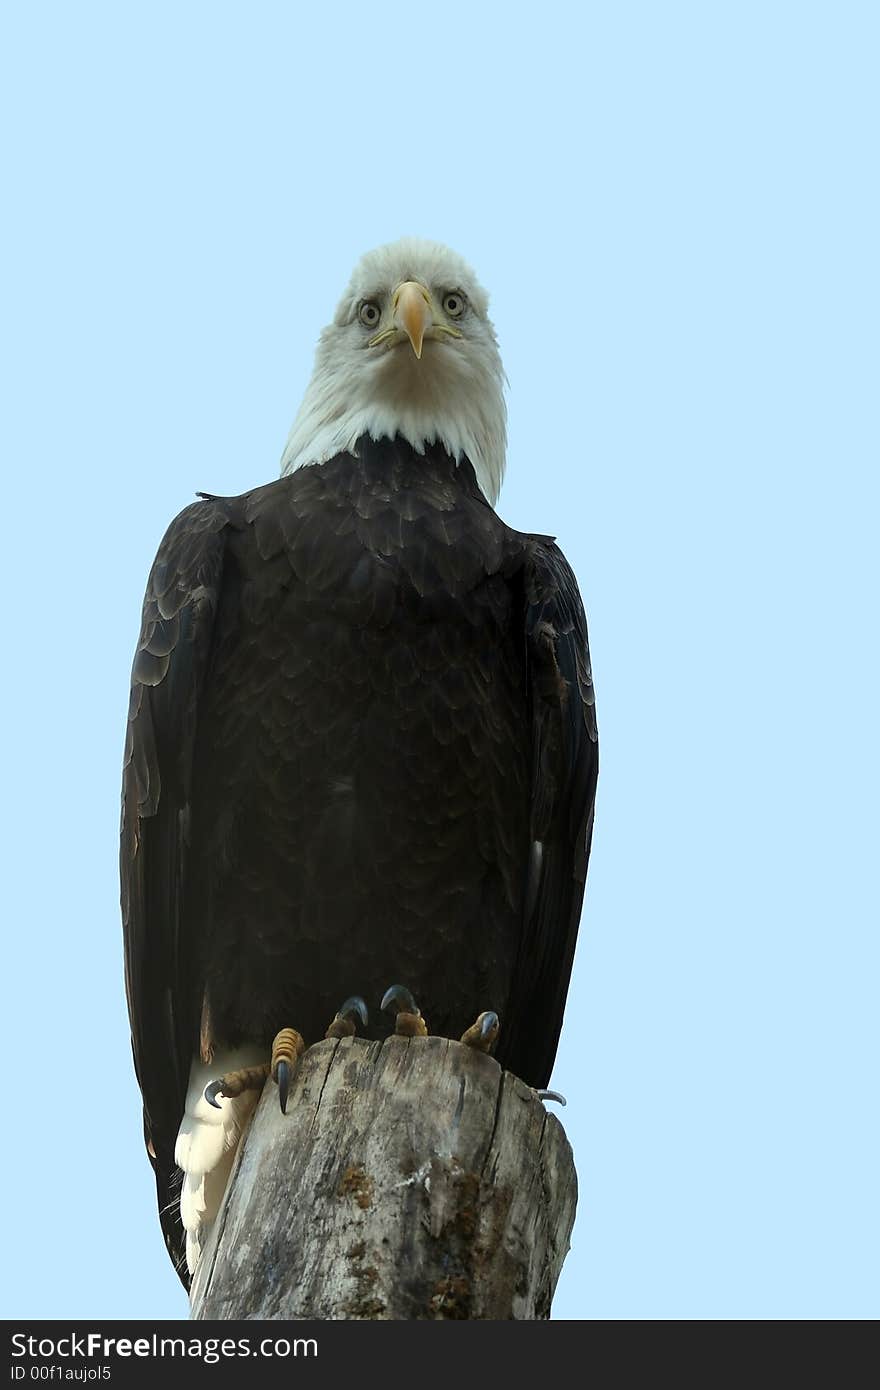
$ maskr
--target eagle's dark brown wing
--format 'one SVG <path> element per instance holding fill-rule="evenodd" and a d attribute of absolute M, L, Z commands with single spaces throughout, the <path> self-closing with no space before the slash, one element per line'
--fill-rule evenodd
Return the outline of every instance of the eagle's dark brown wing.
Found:
<path fill-rule="evenodd" d="M 537 1088 L 548 1085 L 560 1034 L 580 917 L 590 849 L 598 765 L 597 729 L 586 620 L 575 577 L 559 548 L 547 538 L 533 537 L 525 575 L 526 666 L 532 716 L 531 852 L 527 872 L 523 930 L 511 997 L 497 1055 L 504 1066 Z"/>
<path fill-rule="evenodd" d="M 188 507 L 172 523 L 161 544 L 148 580 L 140 636 L 133 667 L 123 773 L 121 844 L 121 889 L 126 985 L 135 1068 L 143 1096 L 145 1140 L 156 1174 L 161 1222 L 168 1249 L 183 1279 L 183 1241 L 176 1187 L 179 1177 L 173 1156 L 199 1020 L 188 976 L 197 944 L 187 940 L 181 916 L 186 872 L 190 783 L 197 708 L 211 650 L 213 624 L 221 585 L 229 512 L 220 501 L 207 500 Z"/>

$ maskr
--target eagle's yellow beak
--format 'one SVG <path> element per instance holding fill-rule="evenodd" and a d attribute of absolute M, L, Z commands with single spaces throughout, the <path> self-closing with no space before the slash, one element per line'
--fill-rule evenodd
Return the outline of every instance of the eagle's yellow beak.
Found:
<path fill-rule="evenodd" d="M 434 316 L 433 308 L 428 290 L 419 282 L 407 281 L 398 286 L 392 297 L 393 321 L 396 327 L 406 333 L 417 359 L 420 359 L 425 332 L 433 324 Z"/>

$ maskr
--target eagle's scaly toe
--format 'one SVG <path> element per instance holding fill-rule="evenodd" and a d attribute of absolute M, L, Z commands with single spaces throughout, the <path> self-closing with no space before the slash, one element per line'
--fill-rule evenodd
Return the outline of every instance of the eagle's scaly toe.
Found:
<path fill-rule="evenodd" d="M 272 1077 L 278 1085 L 281 1111 L 286 1114 L 287 1101 L 291 1076 L 296 1063 L 305 1049 L 305 1043 L 298 1031 L 292 1028 L 285 1028 L 278 1032 L 273 1042 L 270 1068 Z"/>
<path fill-rule="evenodd" d="M 269 1064 L 242 1068 L 228 1073 L 208 1084 L 205 1088 L 203 1094 L 207 1103 L 216 1109 L 220 1109 L 219 1100 L 225 1098 L 234 1098 L 249 1090 L 261 1090 L 269 1073 Z"/>

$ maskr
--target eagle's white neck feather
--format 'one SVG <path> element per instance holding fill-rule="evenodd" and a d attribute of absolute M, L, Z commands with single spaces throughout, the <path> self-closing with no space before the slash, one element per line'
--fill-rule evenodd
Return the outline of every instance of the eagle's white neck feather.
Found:
<path fill-rule="evenodd" d="M 503 370 L 492 325 L 486 316 L 487 299 L 471 272 L 455 254 L 432 243 L 408 239 L 367 255 L 357 268 L 332 323 L 321 333 L 312 377 L 292 427 L 282 459 L 281 474 L 326 461 L 342 452 L 354 452 L 357 439 L 402 436 L 420 454 L 429 444 L 440 443 L 458 461 L 469 458 L 481 490 L 493 506 L 497 499 L 505 467 L 506 425 Z M 464 289 L 471 308 L 460 339 L 426 338 L 421 360 L 417 360 L 408 343 L 371 349 L 365 345 L 364 333 L 356 315 L 363 296 L 390 290 L 406 278 L 417 278 L 440 294 L 444 286 Z"/>

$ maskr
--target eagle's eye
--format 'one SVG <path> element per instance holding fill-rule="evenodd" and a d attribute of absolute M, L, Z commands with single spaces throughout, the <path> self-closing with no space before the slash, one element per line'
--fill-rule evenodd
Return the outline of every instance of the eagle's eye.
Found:
<path fill-rule="evenodd" d="M 362 324 L 367 327 L 375 327 L 379 322 L 381 315 L 381 311 L 379 306 L 375 301 L 369 300 L 365 300 L 360 305 L 358 311 L 358 316 Z"/>
<path fill-rule="evenodd" d="M 466 302 L 465 297 L 460 291 L 447 292 L 443 299 L 442 304 L 445 313 L 451 318 L 456 318 L 460 317 L 464 310 Z"/>

